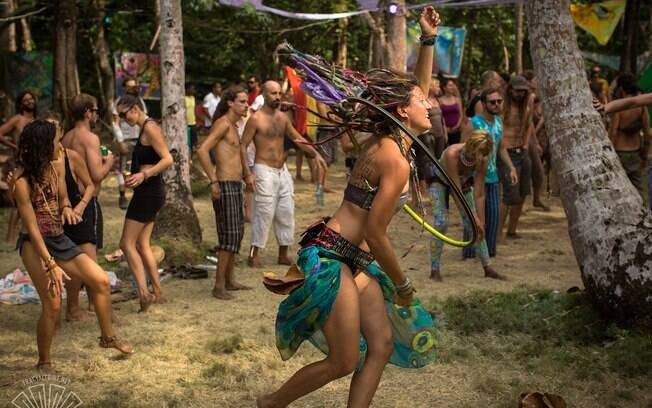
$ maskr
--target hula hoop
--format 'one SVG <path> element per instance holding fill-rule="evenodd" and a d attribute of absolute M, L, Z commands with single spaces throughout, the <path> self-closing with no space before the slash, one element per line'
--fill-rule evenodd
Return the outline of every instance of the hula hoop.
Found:
<path fill-rule="evenodd" d="M 404 124 L 383 108 L 365 99 L 357 97 L 350 97 L 345 100 L 352 103 L 359 103 L 375 110 L 388 118 L 405 133 L 421 148 L 429 159 L 437 168 L 458 200 L 471 223 L 472 231 L 471 239 L 467 241 L 459 241 L 449 237 L 437 230 L 429 224 L 410 207 L 406 203 L 403 208 L 414 220 L 431 234 L 437 238 L 450 245 L 461 247 L 467 247 L 473 244 L 479 235 L 479 228 L 475 221 L 475 217 L 469 204 L 466 200 L 463 193 L 446 172 L 434 156 L 423 143 L 423 142 L 411 133 Z"/>

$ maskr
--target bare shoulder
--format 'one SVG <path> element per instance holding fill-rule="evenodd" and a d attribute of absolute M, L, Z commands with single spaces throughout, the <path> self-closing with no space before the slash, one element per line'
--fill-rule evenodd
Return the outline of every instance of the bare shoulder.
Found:
<path fill-rule="evenodd" d="M 385 139 L 380 145 L 375 155 L 378 168 L 382 173 L 388 170 L 392 170 L 409 173 L 409 164 L 407 160 L 403 155 L 398 145 L 393 140 Z"/>

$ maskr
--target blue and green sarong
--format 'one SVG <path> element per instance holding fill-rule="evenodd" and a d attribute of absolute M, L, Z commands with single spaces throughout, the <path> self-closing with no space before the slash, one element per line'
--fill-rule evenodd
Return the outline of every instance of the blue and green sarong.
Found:
<path fill-rule="evenodd" d="M 340 283 L 341 261 L 332 258 L 334 252 L 320 246 L 309 246 L 299 250 L 297 264 L 305 278 L 303 285 L 296 289 L 280 304 L 276 321 L 276 344 L 283 360 L 287 360 L 294 355 L 302 343 L 307 340 L 324 353 L 328 354 L 327 342 L 321 329 L 324 325 L 331 311 L 339 290 Z M 436 340 L 435 323 L 430 315 L 416 299 L 410 307 L 404 307 L 393 303 L 396 291 L 393 282 L 381 269 L 376 262 L 369 264 L 366 273 L 377 280 L 382 290 L 389 319 L 391 323 L 393 336 L 393 351 L 389 363 L 405 368 L 420 368 L 434 361 L 436 357 Z M 367 349 L 367 342 L 361 334 L 360 343 L 360 357 L 358 368 L 363 366 Z"/>

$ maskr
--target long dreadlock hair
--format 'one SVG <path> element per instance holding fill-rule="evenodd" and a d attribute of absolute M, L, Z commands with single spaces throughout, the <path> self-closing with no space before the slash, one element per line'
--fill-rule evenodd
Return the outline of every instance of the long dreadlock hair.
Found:
<path fill-rule="evenodd" d="M 329 106 L 331 113 L 337 117 L 341 127 L 357 132 L 371 133 L 380 136 L 391 135 L 398 139 L 399 135 L 397 126 L 384 116 L 375 110 L 345 101 L 350 97 L 358 97 L 366 99 L 398 117 L 397 108 L 409 105 L 412 90 L 419 85 L 415 75 L 384 69 L 373 69 L 365 73 L 341 67 L 330 62 L 321 57 L 303 53 L 294 48 L 286 42 L 280 45 L 276 52 L 287 57 L 287 63 L 294 68 L 302 79 L 302 89 L 316 100 Z"/>

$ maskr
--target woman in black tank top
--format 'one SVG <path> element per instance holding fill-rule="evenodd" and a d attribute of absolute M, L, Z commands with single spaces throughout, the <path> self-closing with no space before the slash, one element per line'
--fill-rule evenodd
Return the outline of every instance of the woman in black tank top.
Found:
<path fill-rule="evenodd" d="M 150 246 L 150 241 L 156 215 L 165 203 L 165 188 L 161 173 L 173 164 L 173 159 L 164 140 L 160 127 L 144 113 L 140 106 L 138 98 L 131 95 L 126 95 L 120 99 L 117 108 L 119 117 L 131 125 L 139 125 L 141 129 L 138 140 L 133 152 L 131 174 L 126 177 L 125 186 L 135 190 L 127 211 L 120 246 L 126 257 L 137 284 L 139 293 L 141 312 L 145 312 L 153 302 L 160 303 L 164 302 L 157 265 Z M 153 295 L 148 291 L 146 273 L 152 282 Z"/>

